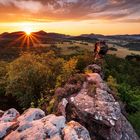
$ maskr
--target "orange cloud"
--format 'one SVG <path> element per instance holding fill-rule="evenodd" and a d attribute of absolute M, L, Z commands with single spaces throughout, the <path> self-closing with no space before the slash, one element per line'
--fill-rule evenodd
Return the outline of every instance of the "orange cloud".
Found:
<path fill-rule="evenodd" d="M 129 17 L 129 16 L 133 15 L 134 17 L 140 13 L 140 0 L 89 0 L 0 0 L 0 9 L 1 21 L 5 21 L 6 20 L 5 16 L 6 17 L 12 21 L 15 20 L 15 21 L 20 20 L 28 20 L 33 19 L 37 21 L 40 19 L 44 19 L 44 21 L 49 20 L 82 20 L 89 19 L 87 20 L 99 19 L 104 18 L 102 19 L 110 20 L 121 19 L 125 17 Z"/>

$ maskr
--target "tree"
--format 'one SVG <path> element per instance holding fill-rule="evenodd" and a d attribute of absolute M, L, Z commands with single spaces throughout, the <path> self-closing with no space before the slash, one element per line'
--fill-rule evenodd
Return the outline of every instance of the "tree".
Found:
<path fill-rule="evenodd" d="M 48 68 L 37 60 L 36 56 L 32 54 L 23 54 L 23 55 L 9 64 L 8 68 L 7 79 L 7 83 L 6 92 L 7 94 L 11 94 L 16 97 L 17 101 L 19 102 L 20 106 L 25 108 L 29 107 L 29 106 L 32 101 L 35 102 L 36 102 L 37 99 L 40 98 L 42 92 L 44 92 L 46 85 L 47 87 L 48 73 Z"/>

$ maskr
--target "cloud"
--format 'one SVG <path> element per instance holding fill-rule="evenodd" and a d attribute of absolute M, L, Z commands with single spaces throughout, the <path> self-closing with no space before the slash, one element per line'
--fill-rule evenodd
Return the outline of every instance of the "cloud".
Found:
<path fill-rule="evenodd" d="M 129 17 L 134 15 L 135 16 L 139 17 L 140 9 L 140 0 L 0 0 L 0 7 L 4 7 L 5 9 L 10 7 L 12 9 L 7 11 L 10 13 L 14 12 L 13 11 L 18 14 L 18 11 L 25 13 L 29 15 L 34 19 L 45 19 L 64 20 L 81 20 L 90 19 L 88 20 L 98 19 L 115 20 L 122 19 L 126 17 L 128 17 L 128 19 L 130 19 Z M 4 11 L 3 9 L 3 13 L 4 15 Z"/>
<path fill-rule="evenodd" d="M 134 23 L 140 23 L 140 18 L 136 19 L 137 18 L 130 18 L 128 19 L 119 20 L 119 22 Z"/>
<path fill-rule="evenodd" d="M 4 6 L 14 6 L 18 8 L 23 10 L 27 10 L 34 13 L 35 12 L 36 13 L 37 11 L 38 13 L 40 9 L 41 10 L 43 7 L 43 6 L 40 1 L 35 1 L 29 0 L 31 1 L 21 0 L 0 0 L 0 4 L 2 4 Z"/>

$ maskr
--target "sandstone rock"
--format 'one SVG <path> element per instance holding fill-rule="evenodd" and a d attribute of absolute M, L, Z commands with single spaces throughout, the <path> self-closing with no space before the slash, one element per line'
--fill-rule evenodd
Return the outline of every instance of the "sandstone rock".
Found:
<path fill-rule="evenodd" d="M 23 121 L 17 129 L 8 135 L 5 139 L 6 140 L 18 140 L 22 139 L 31 140 L 38 140 L 51 139 L 55 140 L 57 138 L 61 138 L 60 133 L 61 129 L 64 128 L 65 124 L 65 118 L 62 116 L 56 117 L 58 116 L 52 115 L 48 115 L 50 116 L 43 117 L 42 119 L 31 121 Z"/>
<path fill-rule="evenodd" d="M 19 126 L 19 128 L 16 128 L 18 129 L 14 131 L 9 134 L 4 140 L 20 140 L 22 139 L 25 140 L 23 139 L 28 140 L 33 140 L 37 139 L 38 140 L 42 140 L 46 138 L 46 134 L 44 129 L 43 124 L 42 122 L 37 120 L 38 121 L 30 122 L 23 122 L 22 125 Z"/>
<path fill-rule="evenodd" d="M 87 66 L 86 70 L 87 69 L 92 70 L 93 73 L 99 73 L 99 75 L 102 71 L 101 67 L 96 64 L 94 64 Z"/>
<path fill-rule="evenodd" d="M 18 125 L 17 123 L 13 122 L 1 122 L 0 125 L 0 139 L 1 139 L 9 133 L 15 129 Z"/>
<path fill-rule="evenodd" d="M 62 135 L 63 132 L 66 132 L 66 130 L 71 130 L 76 133 L 77 137 L 78 136 L 77 140 L 81 140 L 78 138 L 83 138 L 83 140 L 90 140 L 90 137 L 88 131 L 82 126 L 78 123 L 74 122 L 69 122 L 71 123 L 65 124 L 66 120 L 64 116 L 57 116 L 53 114 L 51 114 L 47 116 L 46 117 L 44 113 L 41 109 L 31 108 L 27 110 L 20 116 L 20 117 L 13 122 L 5 122 L 1 121 L 0 124 L 0 139 L 9 140 L 45 140 L 43 139 L 50 140 L 62 140 L 65 136 L 65 140 L 67 140 L 68 134 L 69 133 Z M 65 100 L 63 100 L 63 104 L 65 107 L 66 103 Z M 13 110 L 14 109 L 10 110 L 10 115 Z M 63 131 L 64 128 L 68 128 L 67 129 Z M 5 117 L 7 117 L 6 114 L 8 113 L 5 113 Z M 14 116 L 16 115 L 13 112 Z"/>
<path fill-rule="evenodd" d="M 121 131 L 122 134 L 121 137 L 122 135 L 121 140 L 140 140 L 136 133 L 135 132 L 132 126 L 131 125 L 123 115 L 121 115 L 121 123 L 118 125 L 122 125 L 119 127 L 122 128 L 118 131 L 122 130 Z"/>
<path fill-rule="evenodd" d="M 16 120 L 17 118 L 17 116 L 18 118 L 20 114 L 19 113 L 16 109 L 12 108 L 8 110 L 4 112 L 4 113 L 0 119 L 0 122 L 11 122 Z"/>
<path fill-rule="evenodd" d="M 64 116 L 55 116 L 54 114 L 50 114 L 52 115 L 49 115 L 43 118 L 42 119 L 43 122 L 49 121 L 51 123 L 58 129 L 61 129 L 65 127 L 65 122 L 66 120 Z"/>
<path fill-rule="evenodd" d="M 134 131 L 132 127 L 123 115 L 122 115 L 120 106 L 118 102 L 114 99 L 113 95 L 109 93 L 110 90 L 106 84 L 98 73 L 92 73 L 87 75 L 87 79 L 84 83 L 82 88 L 80 92 L 79 92 L 75 95 L 70 96 L 68 102 L 69 100 L 68 106 L 66 112 L 67 119 L 70 120 L 74 119 L 83 124 L 84 124 L 89 131 L 92 137 L 93 134 L 96 135 L 96 139 L 115 140 L 137 140 L 139 139 Z M 124 117 L 125 119 L 125 124 L 124 121 Z"/>
<path fill-rule="evenodd" d="M 89 133 L 86 128 L 85 128 L 78 123 L 74 121 L 72 121 L 68 123 L 66 127 L 65 127 L 63 131 L 64 135 L 64 140 L 91 140 L 89 134 Z"/>
<path fill-rule="evenodd" d="M 41 109 L 35 108 L 30 108 L 24 112 L 18 119 L 19 122 L 29 121 L 29 122 L 40 119 L 45 116 L 44 110 L 43 112 Z"/>
<path fill-rule="evenodd" d="M 105 83 L 101 77 L 98 73 L 91 73 L 87 75 L 87 82 L 93 84 L 95 84 L 96 87 L 109 92 L 110 93 L 111 92 L 109 88 L 106 83 Z"/>
<path fill-rule="evenodd" d="M 90 70 L 94 73 L 98 73 L 103 79 L 104 76 L 103 75 L 102 68 L 96 64 L 92 64 L 86 67 L 87 70 Z"/>

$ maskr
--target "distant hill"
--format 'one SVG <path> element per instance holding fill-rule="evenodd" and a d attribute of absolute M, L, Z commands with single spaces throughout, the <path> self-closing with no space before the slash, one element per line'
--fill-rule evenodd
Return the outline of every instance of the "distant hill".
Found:
<path fill-rule="evenodd" d="M 41 37 L 52 38 L 69 38 L 71 36 L 68 35 L 56 33 L 48 33 L 42 30 L 41 31 L 35 32 L 32 33 Z"/>
<path fill-rule="evenodd" d="M 137 35 L 133 34 L 135 35 L 114 35 L 106 36 L 107 38 L 121 40 L 126 40 L 130 41 L 133 40 L 131 41 L 137 40 L 135 41 L 140 41 L 140 34 L 135 34 Z"/>
<path fill-rule="evenodd" d="M 137 42 L 133 43 L 129 43 L 123 46 L 129 49 L 130 50 L 140 51 L 140 43 Z"/>
<path fill-rule="evenodd" d="M 97 38 L 106 37 L 104 35 L 98 34 L 83 34 L 79 36 L 83 37 L 87 37 L 92 39 Z"/>
<path fill-rule="evenodd" d="M 59 42 L 70 42 L 74 40 L 74 41 L 91 42 L 95 42 L 99 40 L 105 40 L 107 41 L 111 39 L 112 40 L 118 40 L 127 41 L 129 43 L 133 43 L 138 42 L 139 44 L 140 40 L 140 34 L 134 35 L 111 35 L 107 36 L 99 34 L 84 34 L 77 36 L 72 36 L 64 34 L 56 33 L 49 33 L 42 30 L 41 31 L 35 32 L 32 33 L 32 37 L 33 36 L 42 44 L 53 44 Z M 27 38 L 26 33 L 22 31 L 17 31 L 19 32 L 15 32 L 9 33 L 7 32 L 0 34 L 0 47 L 12 47 L 12 46 L 16 47 L 23 42 L 24 38 L 28 39 Z M 131 49 L 135 50 L 134 49 L 134 44 L 130 44 L 129 46 L 130 49 L 130 45 L 132 46 Z M 31 39 L 30 41 L 30 45 L 31 47 L 33 43 Z M 27 41 L 25 41 L 24 45 L 27 46 Z M 118 44 L 123 46 L 121 47 L 128 47 L 121 44 Z M 135 45 L 138 49 L 137 50 L 139 49 L 139 46 L 136 46 L 136 43 Z"/>
<path fill-rule="evenodd" d="M 40 39 L 45 38 L 61 39 L 77 40 L 87 41 L 85 40 L 91 41 L 93 39 L 95 41 L 97 41 L 99 39 L 110 39 L 125 40 L 140 40 L 140 34 L 128 35 L 108 35 L 96 34 L 90 33 L 92 34 L 82 34 L 78 36 L 73 36 L 57 33 L 48 33 L 42 30 L 40 31 L 31 33 L 36 36 Z M 15 32 L 9 33 L 7 32 L 0 34 L 0 39 L 15 39 L 25 34 L 25 32 L 21 31 L 17 31 L 19 32 Z"/>
<path fill-rule="evenodd" d="M 25 32 L 21 31 L 16 32 L 8 33 L 7 32 L 0 34 L 0 47 L 14 46 L 15 46 L 15 47 L 20 45 L 18 44 L 21 44 L 25 37 L 25 39 L 27 40 L 28 37 L 27 37 Z M 55 33 L 48 33 L 44 31 L 40 30 L 42 31 L 34 32 L 32 32 L 32 36 L 41 43 L 43 44 L 50 43 L 54 43 L 58 41 L 62 41 L 67 39 L 71 37 L 71 36 L 63 34 Z M 29 41 L 30 41 L 30 45 L 34 44 L 33 43 L 31 39 Z M 23 45 L 27 46 L 26 42 L 28 41 L 26 41 L 25 40 L 25 44 Z"/>
<path fill-rule="evenodd" d="M 93 42 L 98 41 L 98 39 L 94 37 L 94 38 L 83 36 L 76 36 L 68 39 L 72 40 L 81 41 L 89 42 Z"/>
<path fill-rule="evenodd" d="M 38 37 L 39 38 L 67 38 L 71 37 L 68 35 L 56 33 L 48 33 L 42 30 L 40 31 L 31 33 L 34 35 Z M 9 33 L 7 32 L 0 34 L 0 38 L 15 38 L 19 37 L 26 34 L 24 33 L 26 32 L 20 31 L 16 32 Z"/>

